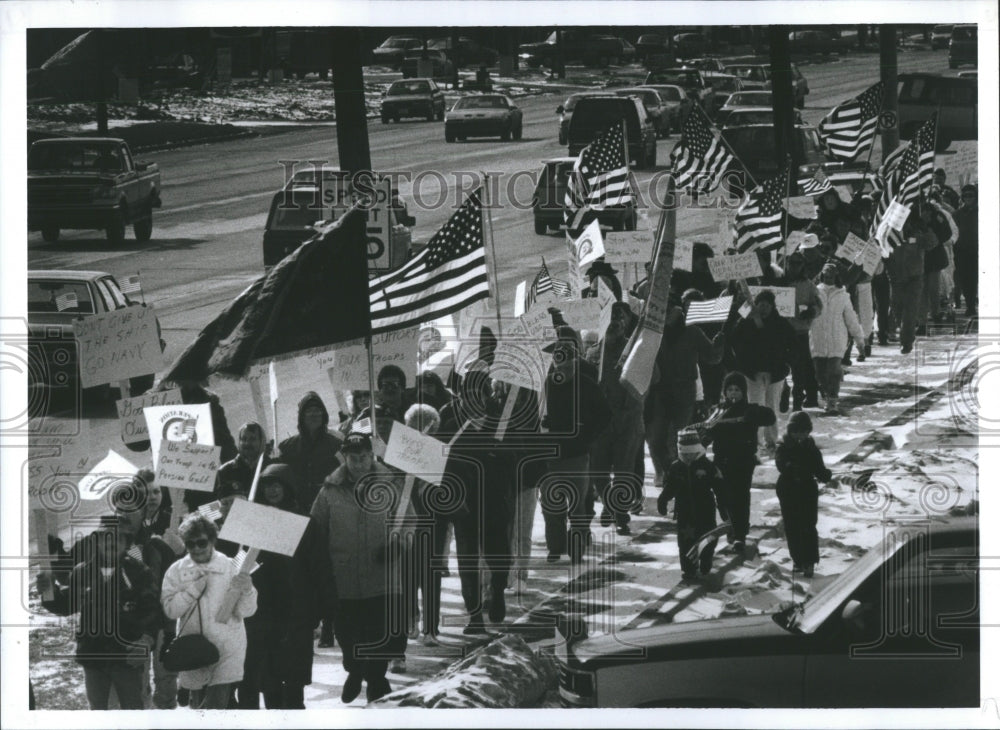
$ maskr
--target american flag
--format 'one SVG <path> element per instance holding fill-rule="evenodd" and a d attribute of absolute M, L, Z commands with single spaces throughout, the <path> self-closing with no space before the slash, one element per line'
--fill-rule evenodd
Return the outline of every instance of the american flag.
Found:
<path fill-rule="evenodd" d="M 214 501 L 200 506 L 196 509 L 201 515 L 214 522 L 222 519 L 223 515 L 221 511 L 221 501 L 216 500 Z"/>
<path fill-rule="evenodd" d="M 787 171 L 782 171 L 777 175 L 766 180 L 751 191 L 747 198 L 738 209 L 735 218 L 738 252 L 743 253 L 759 249 L 769 249 L 782 245 L 782 220 L 783 210 L 781 200 L 785 193 L 785 186 L 787 182 Z"/>
<path fill-rule="evenodd" d="M 845 161 L 851 161 L 870 147 L 878 127 L 878 120 L 882 107 L 884 84 L 880 81 L 856 97 L 844 102 L 833 109 L 819 124 L 818 131 L 832 157 Z"/>
<path fill-rule="evenodd" d="M 706 122 L 702 114 L 696 111 L 689 114 L 683 127 L 680 140 L 671 153 L 671 162 L 677 189 L 695 187 L 699 192 L 706 193 L 712 191 L 720 184 L 722 174 L 735 159 L 722 139 L 720 134 Z"/>
<path fill-rule="evenodd" d="M 597 212 L 613 206 L 623 206 L 632 203 L 634 199 L 629 179 L 629 171 L 622 124 L 618 122 L 610 127 L 582 151 L 569 176 L 564 203 L 564 221 L 569 232 L 578 232 L 597 217 Z"/>
<path fill-rule="evenodd" d="M 871 234 L 875 235 L 883 218 L 893 201 L 906 205 L 911 205 L 919 200 L 932 186 L 935 154 L 936 113 L 923 124 L 905 148 L 893 152 L 879 169 L 878 176 L 875 214 L 871 226 Z M 888 232 L 890 245 L 895 245 L 899 242 L 894 232 Z"/>
<path fill-rule="evenodd" d="M 525 311 L 528 311 L 541 295 L 550 292 L 563 299 L 572 299 L 572 292 L 568 283 L 551 277 L 543 257 L 541 266 L 525 296 Z"/>
<path fill-rule="evenodd" d="M 802 195 L 813 196 L 820 195 L 833 188 L 830 181 L 822 169 L 818 169 L 812 177 L 799 179 L 798 184 L 801 189 Z"/>
<path fill-rule="evenodd" d="M 461 207 L 432 238 L 427 247 L 398 270 L 372 280 L 369 287 L 372 333 L 403 329 L 456 312 L 476 301 L 490 296 L 485 254 L 480 189 L 471 194 Z"/>
<path fill-rule="evenodd" d="M 724 322 L 728 319 L 734 296 L 729 295 L 706 301 L 693 301 L 689 303 L 686 319 L 686 325 L 703 323 Z"/>
<path fill-rule="evenodd" d="M 142 562 L 143 558 L 142 550 L 140 546 L 134 543 L 127 551 L 125 554 L 137 561 Z"/>
<path fill-rule="evenodd" d="M 123 278 L 119 283 L 119 288 L 124 295 L 141 294 L 141 282 L 138 274 L 133 274 Z"/>
<path fill-rule="evenodd" d="M 71 291 L 60 295 L 55 298 L 55 303 L 58 311 L 64 311 L 67 309 L 78 308 L 78 300 L 76 292 Z"/>

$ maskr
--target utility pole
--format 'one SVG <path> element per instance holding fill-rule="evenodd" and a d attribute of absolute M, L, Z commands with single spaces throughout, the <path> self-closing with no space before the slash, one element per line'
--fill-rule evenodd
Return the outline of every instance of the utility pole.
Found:
<path fill-rule="evenodd" d="M 362 38 L 360 28 L 340 27 L 329 30 L 332 49 L 332 77 L 334 89 L 337 140 L 340 169 L 353 173 L 372 169 L 367 123 L 361 53 Z"/>
<path fill-rule="evenodd" d="M 881 122 L 882 132 L 882 150 L 883 160 L 894 150 L 898 147 L 900 140 L 898 121 L 898 92 L 897 69 L 896 28 L 893 24 L 879 25 L 880 67 L 880 78 L 884 86 L 884 92 Z"/>
<path fill-rule="evenodd" d="M 775 149 L 776 160 L 779 170 L 783 169 L 785 159 L 791 159 L 792 173 L 789 177 L 793 182 L 796 178 L 795 172 L 802 162 L 798 146 L 794 142 L 795 129 L 793 79 L 791 69 L 789 34 L 788 26 L 778 26 L 768 27 L 770 47 L 770 69 L 773 113 L 774 117 Z"/>

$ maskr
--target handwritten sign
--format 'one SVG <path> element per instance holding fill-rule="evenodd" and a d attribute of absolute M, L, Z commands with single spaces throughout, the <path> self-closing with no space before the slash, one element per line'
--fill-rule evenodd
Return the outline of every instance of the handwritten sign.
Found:
<path fill-rule="evenodd" d="M 978 182 L 978 143 L 974 142 L 960 143 L 952 143 L 953 154 L 942 154 L 937 157 L 937 164 L 945 170 L 947 184 L 959 191 L 962 185 Z"/>
<path fill-rule="evenodd" d="M 143 409 L 152 450 L 154 468 L 157 463 L 160 445 L 163 440 L 176 441 L 186 441 L 192 443 L 214 445 L 214 434 L 212 426 L 210 404 L 182 404 L 158 406 L 150 406 Z"/>
<path fill-rule="evenodd" d="M 762 276 L 760 263 L 755 252 L 748 253 L 713 257 L 708 260 L 711 275 L 716 282 L 735 279 L 744 279 Z"/>
<path fill-rule="evenodd" d="M 674 259 L 673 266 L 675 270 L 691 271 L 693 264 L 693 242 L 691 241 L 676 239 L 675 244 Z"/>
<path fill-rule="evenodd" d="M 78 483 L 79 496 L 84 500 L 101 500 L 116 486 L 129 484 L 133 476 L 137 473 L 138 469 L 126 459 L 110 449 L 106 456 L 85 476 Z"/>
<path fill-rule="evenodd" d="M 840 245 L 835 253 L 836 256 L 856 264 L 861 265 L 866 274 L 873 275 L 882 257 L 881 249 L 877 243 L 872 241 L 865 241 L 852 233 L 848 233 L 844 243 Z"/>
<path fill-rule="evenodd" d="M 149 436 L 146 420 L 144 416 L 144 408 L 149 407 L 180 404 L 182 402 L 180 389 L 172 389 L 166 391 L 149 393 L 149 394 L 118 400 L 116 404 L 119 417 L 122 441 L 126 444 L 136 443 L 148 440 Z"/>
<path fill-rule="evenodd" d="M 243 500 L 235 500 L 218 535 L 219 539 L 292 557 L 309 523 L 309 517 L 268 506 Z"/>
<path fill-rule="evenodd" d="M 767 287 L 759 286 L 748 286 L 753 297 L 756 298 L 757 294 L 765 289 L 771 291 L 775 296 L 775 308 L 781 316 L 790 318 L 795 316 L 795 287 L 787 287 L 771 286 Z"/>
<path fill-rule="evenodd" d="M 153 307 L 133 306 L 76 320 L 73 324 L 74 333 L 80 348 L 80 362 L 81 384 L 85 388 L 119 381 L 156 372 L 162 365 L 162 356 Z"/>
<path fill-rule="evenodd" d="M 311 357 L 309 366 L 328 372 L 331 385 L 336 391 L 369 388 L 368 357 L 362 340 L 342 344 Z M 378 334 L 372 337 L 372 357 L 376 375 L 385 366 L 391 364 L 400 367 L 407 376 L 409 386 L 417 372 L 418 348 L 420 329 L 416 327 L 397 331 Z"/>
<path fill-rule="evenodd" d="M 179 441 L 163 440 L 158 451 L 159 457 L 156 468 L 156 483 L 163 487 L 213 492 L 219 465 L 221 446 L 216 446 Z"/>
<path fill-rule="evenodd" d="M 817 215 L 815 202 L 813 197 L 809 196 L 799 196 L 789 198 L 787 202 L 787 212 L 792 216 L 805 219 L 816 219 Z"/>
<path fill-rule="evenodd" d="M 504 340 L 499 343 L 494 354 L 494 360 L 490 368 L 490 376 L 494 379 L 515 386 L 540 392 L 545 378 L 549 356 L 540 349 L 548 341 L 518 341 Z"/>
<path fill-rule="evenodd" d="M 635 231 L 613 231 L 605 234 L 604 243 L 604 261 L 611 265 L 644 264 L 652 259 L 654 244 L 654 232 L 650 230 L 637 230 Z"/>
<path fill-rule="evenodd" d="M 601 307 L 598 299 L 592 297 L 585 299 L 579 299 L 559 302 L 558 306 L 566 323 L 578 331 L 593 328 L 593 324 L 597 321 L 600 315 Z M 547 305 L 535 305 L 529 312 L 522 316 L 521 320 L 530 338 L 542 340 L 546 343 L 555 340 L 555 329 L 552 323 L 552 318 Z"/>
<path fill-rule="evenodd" d="M 391 466 L 433 484 L 437 484 L 441 482 L 448 456 L 448 448 L 446 444 L 401 423 L 395 423 L 384 456 L 384 461 Z"/>

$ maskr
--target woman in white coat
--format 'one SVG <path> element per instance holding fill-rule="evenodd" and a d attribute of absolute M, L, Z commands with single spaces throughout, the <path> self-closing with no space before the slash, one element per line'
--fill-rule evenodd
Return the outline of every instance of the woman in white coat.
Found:
<path fill-rule="evenodd" d="M 865 337 L 846 290 L 838 284 L 838 267 L 831 262 L 823 266 L 820 276 L 821 283 L 817 287 L 822 305 L 820 313 L 812 322 L 809 333 L 810 349 L 818 384 L 825 397 L 825 412 L 834 415 L 838 414 L 839 388 L 843 377 L 842 360 L 849 343 L 849 338 L 853 338 L 860 354 L 864 355 Z"/>
<path fill-rule="evenodd" d="M 178 528 L 188 554 L 171 565 L 164 576 L 161 594 L 161 601 L 167 617 L 178 621 L 177 636 L 202 632 L 217 648 L 220 656 L 218 663 L 200 669 L 179 672 L 179 683 L 182 688 L 190 690 L 190 708 L 195 709 L 226 709 L 232 686 L 242 680 L 247 641 L 243 619 L 255 613 L 257 596 L 249 575 L 238 573 L 232 559 L 215 550 L 217 531 L 215 523 L 196 512 L 187 516 Z M 231 616 L 224 623 L 217 620 L 216 615 L 230 585 L 241 592 Z"/>

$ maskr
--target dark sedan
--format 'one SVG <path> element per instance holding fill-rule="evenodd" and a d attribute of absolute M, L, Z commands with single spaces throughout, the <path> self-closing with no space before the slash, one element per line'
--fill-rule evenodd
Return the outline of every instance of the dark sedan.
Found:
<path fill-rule="evenodd" d="M 464 140 L 468 137 L 483 137 L 498 136 L 504 141 L 522 139 L 522 112 L 508 97 L 498 94 L 487 94 L 460 98 L 448 113 L 445 122 L 445 141 Z"/>
<path fill-rule="evenodd" d="M 376 65 L 383 65 L 395 68 L 399 68 L 405 55 L 410 52 L 423 47 L 423 42 L 418 38 L 406 36 L 391 36 L 380 45 L 372 51 L 372 63 Z"/>
<path fill-rule="evenodd" d="M 382 101 L 380 114 L 382 123 L 386 124 L 391 120 L 398 122 L 403 117 L 422 117 L 429 121 L 443 119 L 445 107 L 444 93 L 432 79 L 419 78 L 391 83 Z"/>

